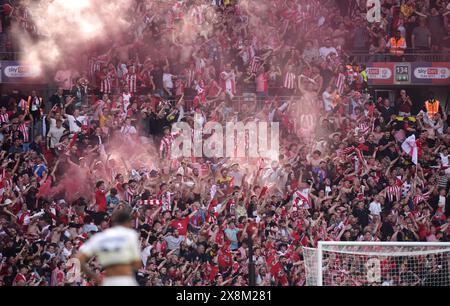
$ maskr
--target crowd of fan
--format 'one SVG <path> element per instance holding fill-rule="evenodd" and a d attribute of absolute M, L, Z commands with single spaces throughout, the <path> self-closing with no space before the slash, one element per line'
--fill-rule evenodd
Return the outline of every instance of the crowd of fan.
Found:
<path fill-rule="evenodd" d="M 363 10 L 334 1 L 268 1 L 264 8 L 261 1 L 191 1 L 155 8 L 150 1 L 136 1 L 137 5 L 129 9 L 136 20 L 130 29 L 136 36 L 122 44 L 90 55 L 85 71 L 75 72 L 73 68 L 62 69 L 54 76 L 58 89 L 52 97 L 43 99 L 36 91 L 25 93 L 18 90 L 2 97 L 0 115 L 1 164 L 0 259 L 0 285 L 93 285 L 92 280 L 75 278 L 73 257 L 80 245 L 93 234 L 109 227 L 109 218 L 116 209 L 132 210 L 136 229 L 141 235 L 143 268 L 138 271 L 137 278 L 141 285 L 248 285 L 249 243 L 253 246 L 257 285 L 304 285 L 306 280 L 302 247 L 316 247 L 319 240 L 365 241 L 449 241 L 450 207 L 448 173 L 450 132 L 448 118 L 443 108 L 416 110 L 425 101 L 413 101 L 404 90 L 396 101 L 373 100 L 367 89 L 367 77 L 364 67 L 351 62 L 345 50 L 368 48 L 379 32 L 391 35 L 402 22 L 414 24 L 414 7 L 421 15 L 431 11 L 428 25 L 438 47 L 445 40 L 443 32 L 434 32 L 433 19 L 445 20 L 446 1 L 431 1 L 436 7 L 417 5 L 420 1 L 402 1 L 402 7 L 393 5 L 394 1 L 383 1 L 382 22 L 367 28 Z M 193 124 L 197 119 L 200 123 L 255 120 L 279 122 L 281 127 L 280 155 L 272 160 L 200 158 L 171 159 L 169 147 L 173 139 L 169 126 L 178 120 Z M 151 165 L 134 160 L 130 156 L 115 156 L 118 147 L 148 148 Z M 404 139 L 415 134 L 419 153 L 417 166 L 401 148 Z M 414 284 L 391 274 L 389 268 L 383 268 L 383 279 L 390 284 Z M 240 97 L 247 93 L 257 94 L 244 103 Z M 100 275 L 101 269 L 94 259 L 91 264 Z M 398 262 L 402 269 L 408 269 L 408 262 Z M 403 25 L 409 33 L 412 26 Z"/>

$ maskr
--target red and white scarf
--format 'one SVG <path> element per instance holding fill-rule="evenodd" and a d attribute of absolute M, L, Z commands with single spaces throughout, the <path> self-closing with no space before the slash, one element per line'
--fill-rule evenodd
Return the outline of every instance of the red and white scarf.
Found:
<path fill-rule="evenodd" d="M 138 200 L 140 201 L 136 204 L 140 207 L 145 206 L 162 206 L 163 202 L 162 200 L 156 199 L 153 199 L 149 200 Z"/>
<path fill-rule="evenodd" d="M 432 191 L 431 190 L 424 194 L 418 194 L 413 197 L 413 204 L 415 208 L 420 202 L 427 201 L 430 197 Z"/>

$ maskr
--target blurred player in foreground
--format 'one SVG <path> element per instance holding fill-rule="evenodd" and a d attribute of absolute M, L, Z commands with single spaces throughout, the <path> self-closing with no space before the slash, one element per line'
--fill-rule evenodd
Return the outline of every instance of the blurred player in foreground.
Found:
<path fill-rule="evenodd" d="M 120 210 L 115 213 L 112 218 L 113 227 L 102 232 L 96 234 L 89 239 L 80 249 L 77 258 L 79 259 L 82 271 L 88 276 L 95 280 L 97 284 L 102 284 L 102 286 L 138 286 L 135 277 L 135 271 L 141 267 L 140 253 L 138 233 L 132 229 L 131 222 L 131 215 L 125 210 Z M 89 267 L 88 262 L 93 256 L 96 256 L 100 264 L 105 270 L 105 276 L 102 281 Z"/>

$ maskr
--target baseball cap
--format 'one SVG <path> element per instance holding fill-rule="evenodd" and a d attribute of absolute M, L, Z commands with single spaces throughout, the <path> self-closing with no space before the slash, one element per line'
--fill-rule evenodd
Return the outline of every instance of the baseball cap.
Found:
<path fill-rule="evenodd" d="M 12 204 L 12 200 L 8 198 L 8 200 L 7 198 L 4 202 L 4 204 L 8 205 Z"/>

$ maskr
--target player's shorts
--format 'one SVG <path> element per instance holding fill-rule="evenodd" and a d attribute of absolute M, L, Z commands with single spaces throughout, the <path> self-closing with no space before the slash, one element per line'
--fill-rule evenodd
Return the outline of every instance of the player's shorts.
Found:
<path fill-rule="evenodd" d="M 103 281 L 102 286 L 138 286 L 138 284 L 134 277 L 128 276 L 116 276 L 112 277 L 105 277 Z"/>

